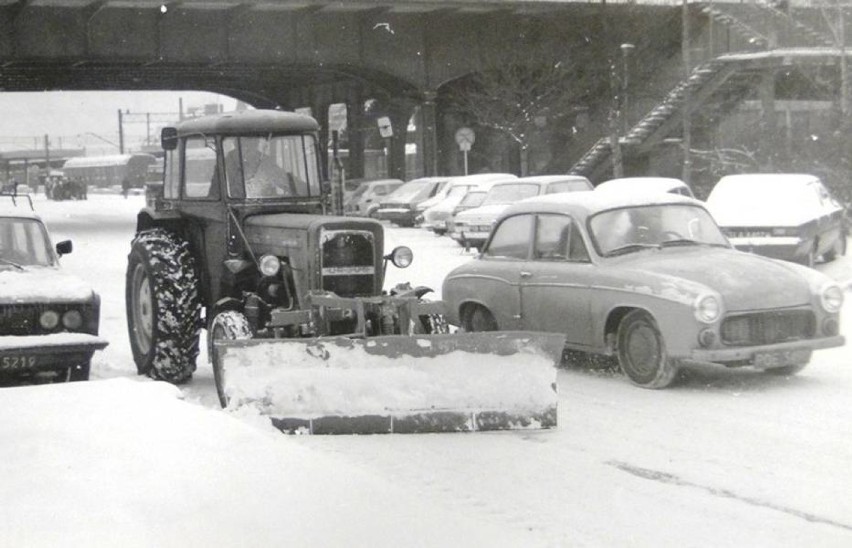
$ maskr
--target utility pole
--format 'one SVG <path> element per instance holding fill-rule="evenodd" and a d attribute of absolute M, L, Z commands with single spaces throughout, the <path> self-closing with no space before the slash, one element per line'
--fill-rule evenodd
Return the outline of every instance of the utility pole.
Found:
<path fill-rule="evenodd" d="M 121 110 L 122 109 L 118 109 L 118 118 L 119 140 L 119 148 L 120 154 L 124 154 L 124 143 L 123 120 L 123 114 Z"/>
<path fill-rule="evenodd" d="M 691 38 L 689 18 L 688 0 L 682 0 L 682 54 L 684 66 L 684 75 L 685 79 L 684 92 L 684 98 L 682 112 L 682 139 L 683 153 L 682 180 L 689 186 L 691 186 L 691 114 L 692 108 L 689 84 L 689 79 L 691 75 L 690 36 Z"/>

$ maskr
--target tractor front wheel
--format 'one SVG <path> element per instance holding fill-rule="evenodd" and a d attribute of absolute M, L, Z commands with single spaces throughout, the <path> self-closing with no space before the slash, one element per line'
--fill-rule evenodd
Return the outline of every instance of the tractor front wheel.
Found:
<path fill-rule="evenodd" d="M 254 336 L 246 316 L 237 311 L 225 311 L 216 315 L 208 330 L 209 348 L 208 354 L 211 359 L 217 393 L 222 407 L 227 407 L 228 399 L 225 389 L 225 373 L 220 355 L 214 343 L 218 340 L 241 340 L 250 339 Z"/>
<path fill-rule="evenodd" d="M 194 259 L 186 242 L 174 233 L 161 229 L 153 229 L 137 234 L 131 245 L 126 276 L 126 305 L 128 329 L 132 352 L 139 374 L 145 374 L 152 378 L 178 384 L 190 379 L 195 368 L 199 350 L 200 316 L 201 304 L 198 292 L 198 277 Z"/>

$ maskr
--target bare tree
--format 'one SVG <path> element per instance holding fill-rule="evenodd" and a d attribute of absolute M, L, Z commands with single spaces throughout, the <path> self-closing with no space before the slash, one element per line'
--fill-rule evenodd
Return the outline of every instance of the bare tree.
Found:
<path fill-rule="evenodd" d="M 570 48 L 574 55 L 558 57 L 552 52 L 541 51 L 523 58 L 510 54 L 507 59 L 496 60 L 456 85 L 450 95 L 450 106 L 463 117 L 467 117 L 480 126 L 496 130 L 507 136 L 519 147 L 521 160 L 521 174 L 527 174 L 528 152 L 531 141 L 544 125 L 560 117 L 574 115 L 584 110 L 590 97 L 599 92 L 606 83 L 606 68 L 590 62 L 591 48 Z"/>

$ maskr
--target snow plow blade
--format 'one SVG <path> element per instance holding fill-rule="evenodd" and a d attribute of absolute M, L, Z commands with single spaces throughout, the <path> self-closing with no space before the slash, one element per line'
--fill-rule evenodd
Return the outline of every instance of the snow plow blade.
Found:
<path fill-rule="evenodd" d="M 216 340 L 218 365 L 228 410 L 250 407 L 271 419 L 274 426 L 284 432 L 300 434 L 352 434 L 442 432 L 554 428 L 557 424 L 556 368 L 564 345 L 564 336 L 550 333 L 524 332 L 493 332 L 438 335 L 395 335 L 356 339 L 352 338 Z"/>

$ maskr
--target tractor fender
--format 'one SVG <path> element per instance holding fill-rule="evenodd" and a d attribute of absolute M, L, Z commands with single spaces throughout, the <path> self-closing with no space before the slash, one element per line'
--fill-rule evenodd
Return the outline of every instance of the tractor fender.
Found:
<path fill-rule="evenodd" d="M 149 207 L 145 207 L 137 214 L 136 231 L 137 233 L 154 228 L 164 228 L 176 232 L 182 232 L 183 224 L 183 218 L 179 212 L 171 210 L 159 211 Z"/>

